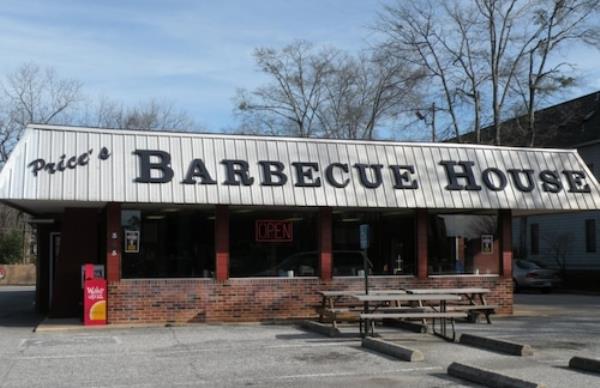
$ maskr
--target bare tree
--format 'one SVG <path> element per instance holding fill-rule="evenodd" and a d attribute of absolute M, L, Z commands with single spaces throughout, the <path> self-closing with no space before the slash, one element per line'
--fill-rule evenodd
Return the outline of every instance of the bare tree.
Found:
<path fill-rule="evenodd" d="M 472 122 L 477 143 L 481 141 L 480 130 L 484 112 L 489 111 L 494 131 L 494 144 L 502 145 L 502 123 L 506 113 L 521 103 L 528 116 L 529 143 L 534 144 L 536 135 L 535 124 L 536 95 L 568 86 L 574 80 L 566 73 L 567 63 L 557 63 L 558 50 L 568 42 L 572 44 L 588 43 L 597 45 L 599 28 L 592 19 L 600 10 L 600 0 L 471 0 L 458 2 L 447 0 L 429 0 L 422 2 L 400 2 L 384 7 L 377 27 L 387 37 L 379 48 L 393 55 L 405 57 L 424 68 L 433 82 L 427 86 L 433 96 L 437 89 L 441 97 L 438 106 L 447 112 L 448 120 L 458 141 L 468 122 Z M 462 114 L 467 107 L 474 113 L 466 117 Z"/>
<path fill-rule="evenodd" d="M 332 70 L 332 61 L 336 54 L 335 50 L 324 50 L 315 54 L 310 43 L 303 41 L 297 41 L 279 50 L 268 48 L 259 48 L 255 50 L 254 56 L 260 70 L 271 78 L 272 83 L 260 87 L 251 92 L 241 89 L 236 97 L 237 112 L 243 116 L 245 112 L 254 122 L 262 122 L 272 132 L 282 132 L 302 137 L 308 137 L 321 135 L 317 117 L 317 111 L 324 99 L 323 91 L 325 79 Z"/>
<path fill-rule="evenodd" d="M 440 91 L 441 99 L 437 105 L 449 116 L 450 124 L 455 139 L 460 140 L 461 129 L 456 108 L 457 92 L 455 71 L 451 57 L 446 53 L 445 34 L 441 28 L 443 24 L 438 18 L 439 11 L 432 2 L 426 1 L 422 2 L 398 2 L 393 5 L 385 5 L 377 27 L 387 38 L 379 47 L 384 55 L 411 62 L 416 66 L 422 67 L 431 81 L 423 84 L 430 88 L 432 82 L 437 83 Z"/>
<path fill-rule="evenodd" d="M 260 69 L 270 77 L 271 82 L 251 92 L 244 90 L 238 91 L 236 112 L 242 116 L 242 131 L 248 132 L 248 125 L 255 125 L 263 133 L 285 133 L 303 137 L 357 138 L 374 139 L 378 127 L 383 121 L 394 119 L 413 98 L 414 84 L 419 80 L 419 72 L 412 70 L 403 63 L 383 55 L 362 53 L 354 57 L 333 48 L 317 50 L 308 42 L 297 41 L 279 51 L 271 49 L 258 49 L 255 54 Z"/>
<path fill-rule="evenodd" d="M 458 64 L 462 72 L 457 88 L 458 96 L 465 98 L 472 108 L 473 114 L 473 130 L 476 135 L 476 142 L 481 143 L 481 129 L 482 121 L 481 117 L 482 103 L 482 89 L 488 78 L 484 63 L 481 59 L 484 55 L 485 51 L 482 46 L 481 42 L 477 39 L 478 29 L 478 24 L 476 15 L 474 9 L 465 7 L 461 8 L 450 7 L 446 3 L 444 8 L 457 31 L 456 40 L 452 46 L 447 39 L 439 39 L 444 47 L 451 56 L 453 64 Z"/>
<path fill-rule="evenodd" d="M 325 83 L 325 100 L 317 112 L 318 117 L 324 132 L 328 137 L 352 139 L 375 139 L 378 126 L 385 122 L 393 121 L 397 116 L 411 110 L 418 98 L 414 93 L 414 86 L 421 78 L 420 73 L 411 69 L 404 63 L 376 53 L 369 56 L 364 53 L 355 57 L 340 54 L 335 62 L 332 73 Z"/>
<path fill-rule="evenodd" d="M 570 42 L 582 43 L 600 48 L 600 26 L 589 20 L 600 13 L 600 0 L 557 0 L 549 2 L 545 2 L 533 11 L 533 20 L 538 29 L 537 38 L 528 49 L 525 54 L 524 66 L 526 70 L 521 72 L 516 88 L 523 101 L 523 105 L 526 112 L 527 126 L 526 130 L 529 137 L 529 146 L 533 147 L 536 142 L 537 133 L 535 117 L 538 96 L 544 96 L 558 91 L 574 83 L 574 78 L 568 75 L 566 71 L 571 69 L 570 63 L 562 62 L 551 64 L 552 54 Z"/>
<path fill-rule="evenodd" d="M 544 235 L 543 239 L 546 244 L 547 249 L 547 253 L 555 262 L 560 271 L 562 278 L 565 279 L 566 271 L 567 259 L 573 245 L 574 238 L 573 234 L 569 232 L 563 233 L 548 233 Z"/>
<path fill-rule="evenodd" d="M 153 99 L 140 103 L 135 106 L 126 106 L 122 103 L 104 97 L 99 99 L 95 105 L 93 111 L 86 114 L 82 121 L 83 124 L 102 127 L 128 129 L 185 130 L 191 130 L 195 129 L 195 125 L 193 121 L 186 112 L 176 109 L 173 103 L 166 101 L 160 101 Z"/>
<path fill-rule="evenodd" d="M 49 68 L 44 69 L 34 64 L 29 63 L 21 66 L 14 72 L 7 75 L 1 83 L 0 110 L 0 163 L 4 163 L 8 158 L 9 153 L 20 138 L 23 131 L 28 123 L 61 123 L 68 122 L 72 119 L 76 105 L 82 98 L 80 81 L 72 79 L 59 77 L 53 69 Z"/>

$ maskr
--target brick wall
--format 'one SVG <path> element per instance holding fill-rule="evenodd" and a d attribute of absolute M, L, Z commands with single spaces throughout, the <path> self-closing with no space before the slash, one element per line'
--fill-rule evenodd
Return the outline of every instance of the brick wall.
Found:
<path fill-rule="evenodd" d="M 293 278 L 289 279 L 275 278 L 271 279 L 230 279 L 224 282 L 205 279 L 155 279 L 124 280 L 109 283 L 108 318 L 110 323 L 138 322 L 142 323 L 193 322 L 241 322 L 307 318 L 316 316 L 314 308 L 321 301 L 315 291 L 328 289 L 335 290 L 361 290 L 363 283 L 362 279 L 354 278 L 335 278 L 331 280 Z M 463 277 L 436 277 L 419 280 L 411 277 L 372 277 L 369 282 L 374 289 L 392 289 L 402 287 L 424 288 L 437 287 L 482 287 L 491 289 L 492 293 L 488 297 L 488 303 L 501 305 L 498 314 L 512 314 L 512 278 L 477 276 L 465 276 Z"/>

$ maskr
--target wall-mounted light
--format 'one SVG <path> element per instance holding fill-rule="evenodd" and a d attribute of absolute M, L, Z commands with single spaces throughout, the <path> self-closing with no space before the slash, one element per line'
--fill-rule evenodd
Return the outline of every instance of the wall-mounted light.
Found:
<path fill-rule="evenodd" d="M 163 215 L 149 215 L 145 217 L 147 218 L 145 219 L 150 220 L 158 220 L 163 219 L 166 217 Z"/>

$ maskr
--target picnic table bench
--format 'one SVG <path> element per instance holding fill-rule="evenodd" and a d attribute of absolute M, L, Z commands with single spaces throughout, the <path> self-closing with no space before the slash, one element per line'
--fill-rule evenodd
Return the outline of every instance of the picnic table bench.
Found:
<path fill-rule="evenodd" d="M 322 290 L 317 292 L 321 297 L 321 303 L 317 309 L 319 316 L 319 322 L 323 322 L 327 320 L 331 322 L 334 328 L 337 328 L 337 324 L 339 320 L 351 321 L 355 321 L 359 319 L 359 313 L 363 310 L 363 306 L 351 298 L 359 293 L 364 295 L 364 291 L 348 290 L 328 291 Z M 405 290 L 369 290 L 369 294 L 387 295 L 406 294 Z M 346 299 L 348 300 L 340 305 L 340 299 Z"/>
<path fill-rule="evenodd" d="M 432 329 L 433 333 L 447 340 L 454 341 L 456 333 L 455 330 L 454 320 L 458 318 L 464 318 L 468 315 L 464 312 L 447 312 L 446 307 L 447 301 L 457 301 L 462 298 L 458 295 L 437 293 L 435 294 L 361 294 L 352 296 L 357 300 L 364 303 L 364 312 L 359 315 L 360 319 L 360 323 L 359 328 L 361 336 L 369 335 L 369 330 L 374 336 L 374 322 L 378 320 L 389 319 L 399 319 L 408 320 L 412 319 L 427 320 L 432 320 Z M 419 307 L 420 311 L 411 311 L 411 309 L 406 309 L 403 311 L 400 307 L 404 303 L 417 303 Z M 448 336 L 447 331 L 447 323 L 450 322 L 452 330 L 452 337 Z M 423 302 L 428 302 L 430 310 L 423 308 Z M 436 329 L 436 321 L 440 321 L 440 333 Z M 388 308 L 392 302 L 397 305 L 388 310 Z M 437 302 L 440 304 L 431 304 L 431 302 Z"/>
<path fill-rule="evenodd" d="M 478 314 L 483 313 L 488 324 L 491 324 L 491 320 L 490 315 L 495 313 L 495 310 L 500 306 L 488 304 L 485 295 L 491 291 L 485 288 L 471 287 L 467 287 L 463 288 L 432 288 L 406 289 L 406 293 L 415 295 L 430 294 L 451 294 L 463 296 L 466 303 L 460 304 L 452 304 L 447 306 L 447 311 L 458 311 L 467 312 L 469 321 L 476 322 Z"/>

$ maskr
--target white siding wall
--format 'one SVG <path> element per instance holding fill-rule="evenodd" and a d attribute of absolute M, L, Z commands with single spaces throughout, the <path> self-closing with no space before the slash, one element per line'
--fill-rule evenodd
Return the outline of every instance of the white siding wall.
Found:
<path fill-rule="evenodd" d="M 587 182 L 592 188 L 592 193 L 573 193 L 563 190 L 557 194 L 550 194 L 540 190 L 540 182 L 530 194 L 516 190 L 511 180 L 505 190 L 453 191 L 446 190 L 447 179 L 444 168 L 438 162 L 446 160 L 475 162 L 474 173 L 481 186 L 481 172 L 490 166 L 505 171 L 510 168 L 535 170 L 536 174 L 543 170 L 586 170 L 576 151 L 445 144 L 344 141 L 264 137 L 90 129 L 48 126 L 29 127 L 0 174 L 0 198 L 9 200 L 129 202 L 134 203 L 158 203 L 313 206 L 346 206 L 350 207 L 474 209 L 573 210 L 600 208 L 600 186 L 595 179 L 588 177 Z M 330 162 L 381 164 L 384 184 L 375 189 L 367 189 L 360 184 L 357 171 L 350 166 L 350 184 L 343 188 L 335 188 L 325 183 L 324 170 Z M 171 155 L 171 165 L 175 174 L 171 182 L 158 184 L 133 182 L 139 174 L 139 160 L 132 152 L 137 149 L 165 151 Z M 89 165 L 50 174 L 43 170 L 35 178 L 27 164 L 41 157 L 48 162 L 57 162 L 63 153 L 68 158 L 93 149 Z M 257 181 L 251 186 L 223 186 L 224 174 L 223 159 L 242 159 L 250 164 L 250 173 Z M 277 160 L 284 163 L 289 180 L 285 186 L 260 186 L 259 160 Z M 219 185 L 188 185 L 180 183 L 192 158 L 202 158 Z M 319 175 L 323 184 L 319 187 L 296 187 L 291 164 L 295 162 L 317 162 L 320 167 Z M 414 166 L 419 188 L 415 190 L 394 190 L 389 164 Z M 108 160 L 99 160 L 97 156 L 103 146 L 112 152 Z"/>
<path fill-rule="evenodd" d="M 528 258 L 541 260 L 550 265 L 555 265 L 555 259 L 552 254 L 550 239 L 561 236 L 569 236 L 570 243 L 565 245 L 567 249 L 567 269 L 572 270 L 586 270 L 591 269 L 600 270 L 600 211 L 592 211 L 566 214 L 554 214 L 530 216 L 526 216 L 526 254 Z M 586 253 L 586 228 L 585 224 L 588 219 L 596 219 L 596 253 Z M 531 224 L 539 224 L 539 254 L 535 255 L 531 253 Z M 513 222 L 513 246 L 516 252 L 520 246 L 521 226 L 521 217 L 516 217 Z"/>

